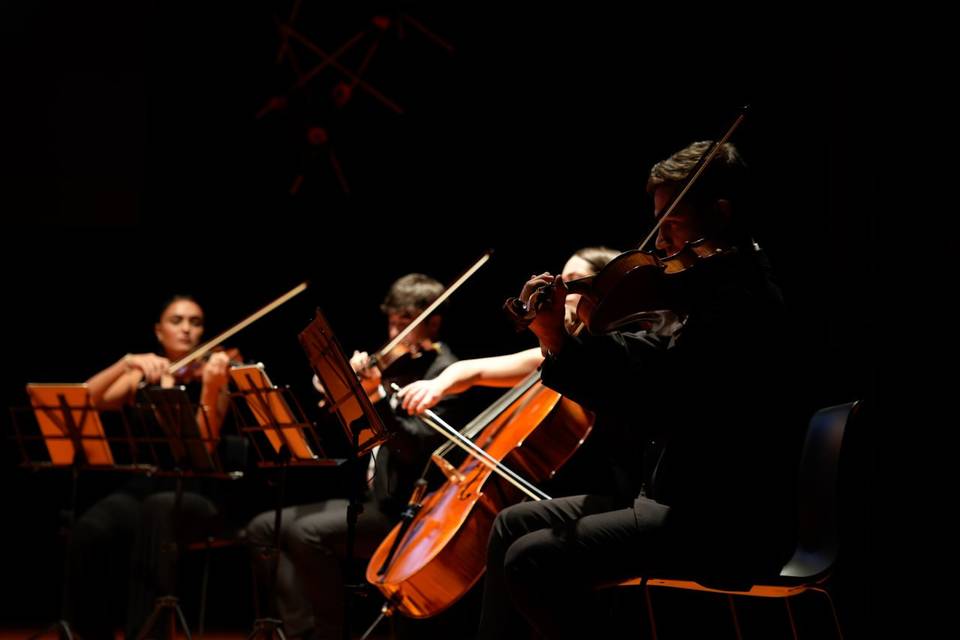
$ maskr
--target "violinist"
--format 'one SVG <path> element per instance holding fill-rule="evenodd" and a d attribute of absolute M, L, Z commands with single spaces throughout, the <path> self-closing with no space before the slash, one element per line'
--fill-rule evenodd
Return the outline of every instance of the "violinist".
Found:
<path fill-rule="evenodd" d="M 126 635 L 133 638 L 145 622 L 158 596 L 175 592 L 170 567 L 172 556 L 164 551 L 173 534 L 170 515 L 175 495 L 168 481 L 138 476 L 131 479 L 118 490 L 99 500 L 76 520 L 70 549 L 69 618 L 79 635 L 88 640 L 113 638 L 115 621 L 111 615 L 111 596 L 117 592 L 127 594 Z M 189 368 L 189 381 L 168 372 L 171 364 L 192 351 L 199 345 L 204 331 L 204 311 L 191 296 L 177 295 L 165 303 L 153 328 L 161 352 L 128 354 L 87 380 L 92 401 L 99 409 L 117 409 L 132 403 L 139 384 L 185 384 L 192 401 L 200 403 L 197 419 L 203 433 L 214 440 L 219 438 L 227 407 L 227 369 L 230 357 L 224 352 L 215 353 L 197 367 Z M 213 532 L 220 509 L 211 498 L 194 485 L 182 495 L 180 522 L 186 539 L 198 539 Z"/>
<path fill-rule="evenodd" d="M 385 391 L 393 380 L 404 384 L 413 379 L 435 377 L 457 359 L 446 345 L 438 340 L 443 317 L 438 309 L 407 334 L 389 355 L 378 350 L 374 359 L 367 352 L 355 351 L 350 362 L 392 436 L 386 443 L 375 449 L 369 461 L 363 509 L 357 521 L 355 547 L 357 557 L 369 557 L 399 517 L 440 438 L 428 427 L 400 410 Z M 285 508 L 282 514 L 280 554 L 276 588 L 278 608 L 287 638 L 342 638 L 344 619 L 344 587 L 342 562 L 345 556 L 348 500 L 343 497 Z M 411 322 L 430 306 L 445 290 L 441 283 L 426 275 L 414 273 L 402 277 L 392 284 L 381 306 L 386 317 L 388 338 L 391 342 L 411 326 Z M 269 586 L 269 557 L 256 551 L 273 546 L 275 513 L 271 510 L 257 516 L 247 525 L 248 539 L 253 548 L 258 580 Z M 459 401 L 449 400 L 439 404 L 436 411 L 451 421 L 460 422 L 467 416 Z"/>
<path fill-rule="evenodd" d="M 113 365 L 93 376 L 87 382 L 92 401 L 99 409 L 116 409 L 131 401 L 136 390 L 141 382 L 166 385 L 183 384 L 202 407 L 202 412 L 198 409 L 197 421 L 202 430 L 209 431 L 204 436 L 216 441 L 228 407 L 227 382 L 230 354 L 225 351 L 213 352 L 210 357 L 168 374 L 169 366 L 197 348 L 204 330 L 204 316 L 200 305 L 190 296 L 177 295 L 168 302 L 154 328 L 155 334 L 163 355 L 148 353 L 126 355 Z"/>
<path fill-rule="evenodd" d="M 563 280 L 547 274 L 529 279 L 518 296 L 524 308 L 536 310 L 528 328 L 537 336 L 544 356 L 542 382 L 622 427 L 618 451 L 641 472 L 642 482 L 631 503 L 603 493 L 516 504 L 499 512 L 489 539 L 480 639 L 527 637 L 531 628 L 546 638 L 611 637 L 624 629 L 605 629 L 608 617 L 595 610 L 594 586 L 654 572 L 678 576 L 701 576 L 717 571 L 746 577 L 781 567 L 791 547 L 792 477 L 803 423 L 793 412 L 784 306 L 765 257 L 749 236 L 745 205 L 746 167 L 734 145 L 725 142 L 681 201 L 671 202 L 712 144 L 698 141 L 653 166 L 647 183 L 655 220 L 672 208 L 657 234 L 658 262 L 700 240 L 723 240 L 730 249 L 702 259 L 678 273 L 661 274 L 679 320 L 671 332 L 651 333 L 626 324 L 609 333 L 570 335 L 564 328 L 563 295 L 545 295 L 551 288 L 565 292 Z M 631 294 L 643 310 L 645 292 L 639 288 Z"/>

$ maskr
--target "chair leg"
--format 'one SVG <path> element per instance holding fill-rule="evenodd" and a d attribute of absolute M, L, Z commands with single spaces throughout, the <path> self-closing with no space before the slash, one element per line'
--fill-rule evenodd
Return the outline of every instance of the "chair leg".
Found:
<path fill-rule="evenodd" d="M 727 599 L 732 619 L 737 640 L 743 640 L 740 626 L 734 600 L 733 595 L 727 593 Z"/>
<path fill-rule="evenodd" d="M 205 626 L 205 616 L 208 586 L 211 549 L 208 545 L 204 552 L 205 556 L 201 587 L 201 596 L 199 614 L 198 630 L 196 636 L 198 640 L 203 637 Z"/>
<path fill-rule="evenodd" d="M 834 621 L 838 639 L 841 640 L 844 638 L 835 605 L 831 595 L 827 589 L 821 588 L 811 588 L 810 590 L 822 593 L 825 597 L 830 607 L 831 613 Z"/>
<path fill-rule="evenodd" d="M 790 602 L 790 597 L 786 597 L 782 599 L 784 600 L 785 605 L 792 634 L 793 640 L 798 640 L 798 635 L 795 620 Z"/>
<path fill-rule="evenodd" d="M 258 584 L 258 575 L 256 567 L 256 561 L 255 559 L 250 563 L 251 571 L 251 579 L 253 603 L 254 619 L 256 620 L 262 618 L 261 611 L 260 594 Z"/>
<path fill-rule="evenodd" d="M 649 586 L 647 584 L 646 578 L 643 578 L 640 585 L 644 597 L 651 633 L 651 640 L 658 640 L 657 628 L 653 609 Z"/>

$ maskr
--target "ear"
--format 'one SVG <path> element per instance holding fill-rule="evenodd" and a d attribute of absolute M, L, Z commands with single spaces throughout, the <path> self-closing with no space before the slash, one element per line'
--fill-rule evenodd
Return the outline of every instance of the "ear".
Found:
<path fill-rule="evenodd" d="M 158 342 L 162 341 L 161 340 L 161 327 L 160 323 L 156 323 L 154 327 L 155 331 L 155 335 Z"/>

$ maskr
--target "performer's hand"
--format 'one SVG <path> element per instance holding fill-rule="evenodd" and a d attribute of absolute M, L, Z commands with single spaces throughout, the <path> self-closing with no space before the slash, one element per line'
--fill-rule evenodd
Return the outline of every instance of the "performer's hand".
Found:
<path fill-rule="evenodd" d="M 128 371 L 137 370 L 142 372 L 144 379 L 151 384 L 158 384 L 163 374 L 165 374 L 170 365 L 170 361 L 166 358 L 157 355 L 152 353 L 143 353 L 141 354 L 128 354 L 124 357 L 123 361 Z"/>
<path fill-rule="evenodd" d="M 447 392 L 447 386 L 438 378 L 427 380 L 418 380 L 406 386 L 397 393 L 402 402 L 402 406 L 410 415 L 418 415 L 431 408 L 437 404 Z"/>
<path fill-rule="evenodd" d="M 312 384 L 316 391 L 322 395 L 326 395 L 326 391 L 318 376 L 315 373 L 312 379 Z"/>
<path fill-rule="evenodd" d="M 538 275 L 533 275 L 525 284 L 518 298 L 529 308 L 538 308 L 536 315 L 530 323 L 529 328 L 538 338 L 541 344 L 541 349 L 545 354 L 559 352 L 566 340 L 567 336 L 565 329 L 565 302 L 567 291 L 561 277 L 545 273 Z M 554 285 L 553 290 L 543 288 L 548 285 Z"/>
<path fill-rule="evenodd" d="M 378 391 L 381 384 L 381 372 L 376 366 L 369 366 L 369 355 L 365 352 L 355 351 L 350 360 L 350 365 L 357 374 L 360 379 L 362 386 L 368 395 L 372 397 L 378 395 Z"/>
<path fill-rule="evenodd" d="M 217 352 L 212 354 L 204 366 L 202 374 L 202 381 L 204 389 L 219 391 L 226 387 L 227 383 L 230 358 L 225 352 Z"/>

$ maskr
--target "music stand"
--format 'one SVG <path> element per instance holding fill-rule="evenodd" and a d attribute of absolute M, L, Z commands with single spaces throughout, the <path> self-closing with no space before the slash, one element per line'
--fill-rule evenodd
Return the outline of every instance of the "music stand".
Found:
<path fill-rule="evenodd" d="M 325 458 L 313 425 L 305 419 L 302 409 L 288 388 L 279 388 L 271 382 L 262 363 L 247 365 L 230 368 L 230 376 L 238 390 L 231 395 L 231 399 L 241 398 L 249 413 L 249 417 L 235 404 L 241 419 L 241 430 L 251 437 L 260 459 L 259 465 L 265 467 L 281 464 L 292 465 L 302 464 L 309 465 L 335 466 L 335 462 Z"/>
<path fill-rule="evenodd" d="M 389 436 L 381 418 L 367 396 L 325 317 L 318 308 L 315 318 L 298 336 L 311 365 L 326 391 L 329 400 L 328 409 L 337 414 L 349 442 L 353 443 L 356 457 L 360 457 L 387 440 Z M 366 424 L 353 425 L 359 419 L 366 419 Z"/>
<path fill-rule="evenodd" d="M 99 414 L 91 402 L 87 385 L 83 383 L 27 383 L 26 390 L 32 406 L 28 409 L 11 409 L 14 434 L 21 456 L 21 466 L 34 470 L 60 468 L 71 468 L 69 507 L 63 513 L 64 520 L 62 532 L 65 542 L 61 612 L 61 619 L 32 638 L 37 638 L 55 631 L 60 638 L 74 638 L 64 611 L 68 598 L 68 586 L 70 582 L 70 549 L 75 521 L 79 474 L 80 470 L 153 470 L 149 465 L 117 464 L 109 441 L 122 441 L 130 445 L 129 459 L 136 460 L 128 424 L 123 420 L 125 435 L 108 438 Z M 118 457 L 124 458 L 118 447 Z M 18 413 L 25 417 L 18 420 Z"/>
<path fill-rule="evenodd" d="M 301 407 L 289 388 L 279 388 L 271 382 L 262 363 L 231 367 L 230 376 L 238 390 L 230 395 L 241 432 L 248 435 L 259 457 L 258 466 L 281 469 L 276 494 L 273 547 L 270 551 L 270 581 L 268 601 L 269 612 L 267 617 L 256 617 L 249 639 L 286 639 L 281 629 L 282 622 L 274 611 L 279 560 L 282 517 L 287 467 L 294 466 L 336 467 L 343 463 L 342 459 L 326 458 L 312 424 L 307 421 Z"/>
<path fill-rule="evenodd" d="M 325 389 L 329 400 L 329 409 L 335 412 L 353 449 L 352 454 L 347 460 L 348 472 L 349 502 L 347 512 L 346 565 L 347 578 L 345 588 L 348 595 L 365 588 L 365 584 L 357 582 L 354 575 L 354 543 L 357 519 L 362 510 L 362 501 L 359 491 L 363 478 L 363 467 L 359 462 L 359 458 L 387 440 L 389 436 L 381 418 L 363 389 L 332 329 L 321 311 L 317 309 L 315 318 L 299 335 L 300 342 L 314 371 Z M 344 637 L 350 639 L 349 597 L 345 598 Z"/>
<path fill-rule="evenodd" d="M 143 424 L 145 435 L 141 440 L 148 444 L 159 468 L 157 476 L 172 476 L 176 479 L 174 505 L 171 514 L 173 541 L 163 546 L 162 550 L 174 553 L 171 563 L 171 588 L 175 589 L 179 555 L 180 521 L 184 477 L 207 477 L 225 479 L 236 479 L 243 476 L 241 471 L 224 472 L 215 450 L 216 440 L 208 429 L 202 430 L 197 420 L 197 408 L 190 400 L 183 385 L 170 388 L 146 386 L 139 389 L 136 408 Z M 165 618 L 168 622 L 168 634 L 175 634 L 178 623 L 188 640 L 192 637 L 177 596 L 171 593 L 157 598 L 153 610 L 136 636 L 137 640 L 142 640 L 148 637 Z M 200 410 L 203 420 L 207 422 L 206 411 Z"/>

